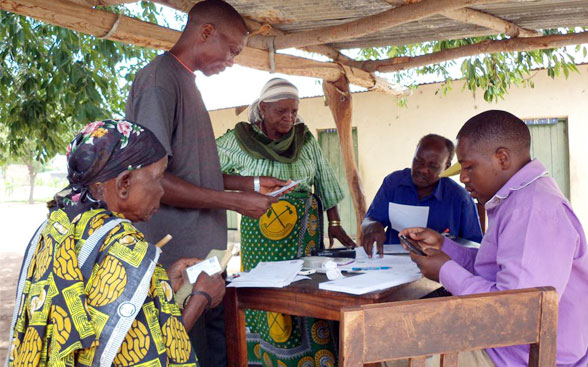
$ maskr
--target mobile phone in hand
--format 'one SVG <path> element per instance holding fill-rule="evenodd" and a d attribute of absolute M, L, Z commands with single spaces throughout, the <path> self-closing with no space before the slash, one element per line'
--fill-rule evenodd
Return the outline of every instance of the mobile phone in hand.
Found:
<path fill-rule="evenodd" d="M 401 242 L 411 251 L 421 256 L 427 256 L 425 252 L 422 249 L 416 242 L 404 235 L 400 235 L 399 237 Z"/>

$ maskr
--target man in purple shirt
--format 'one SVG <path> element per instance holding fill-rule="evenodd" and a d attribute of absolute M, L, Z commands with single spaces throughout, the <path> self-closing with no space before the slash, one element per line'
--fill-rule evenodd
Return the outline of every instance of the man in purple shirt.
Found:
<path fill-rule="evenodd" d="M 539 161 L 530 159 L 530 134 L 524 122 L 508 112 L 494 110 L 479 114 L 467 121 L 458 134 L 457 156 L 462 168 L 460 179 L 470 194 L 487 208 L 489 226 L 479 249 L 465 248 L 429 229 L 413 228 L 400 232 L 418 241 L 426 250 L 428 256 L 410 255 L 425 276 L 441 282 L 446 289 L 454 295 L 462 295 L 543 286 L 553 286 L 559 294 L 559 317 L 557 341 L 557 366 L 586 366 L 588 362 L 588 259 L 586 239 L 581 225 L 567 200 Z M 529 345 L 486 349 L 485 353 L 496 366 L 526 366 L 528 362 Z"/>

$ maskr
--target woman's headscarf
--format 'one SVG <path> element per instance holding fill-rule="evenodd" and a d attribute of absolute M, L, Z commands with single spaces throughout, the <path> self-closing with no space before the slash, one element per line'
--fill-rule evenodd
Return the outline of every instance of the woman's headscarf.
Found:
<path fill-rule="evenodd" d="M 241 149 L 254 158 L 259 159 L 268 159 L 283 163 L 291 163 L 296 161 L 306 140 L 311 134 L 306 126 L 305 126 L 301 117 L 297 115 L 293 128 L 289 132 L 279 139 L 273 140 L 268 137 L 258 128 L 253 126 L 261 126 L 263 117 L 260 106 L 260 102 L 274 102 L 285 99 L 290 99 L 299 100 L 298 91 L 294 85 L 285 79 L 279 78 L 274 78 L 266 83 L 261 92 L 260 97 L 249 106 L 249 123 L 243 122 L 238 123 L 235 128 L 235 133 L 236 139 Z"/>
<path fill-rule="evenodd" d="M 260 97 L 253 102 L 249 107 L 249 123 L 256 124 L 260 123 L 263 119 L 260 106 L 260 102 L 276 102 L 285 99 L 291 99 L 299 101 L 298 89 L 293 84 L 286 80 L 281 78 L 275 78 L 268 81 L 261 90 Z M 303 123 L 303 119 L 297 115 L 295 124 Z"/>
<path fill-rule="evenodd" d="M 138 169 L 154 163 L 165 157 L 167 153 L 162 145 L 151 131 L 135 123 L 123 120 L 105 120 L 90 123 L 83 128 L 67 147 L 68 175 L 69 185 L 55 196 L 55 201 L 58 209 L 63 209 L 71 220 L 81 213 L 94 208 L 106 207 L 106 204 L 92 197 L 89 190 L 91 184 L 107 181 L 118 176 L 122 171 Z"/>

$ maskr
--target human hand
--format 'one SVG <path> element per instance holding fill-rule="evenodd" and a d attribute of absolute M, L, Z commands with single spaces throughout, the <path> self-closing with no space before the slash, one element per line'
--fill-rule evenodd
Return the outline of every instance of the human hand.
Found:
<path fill-rule="evenodd" d="M 430 279 L 439 282 L 439 273 L 441 268 L 446 262 L 452 260 L 448 255 L 441 251 L 433 248 L 428 248 L 423 251 L 428 255 L 426 256 L 421 256 L 414 253 L 410 251 L 410 256 L 412 260 L 416 263 L 419 268 L 424 276 Z"/>
<path fill-rule="evenodd" d="M 376 221 L 373 221 L 366 225 L 362 225 L 362 229 L 361 244 L 364 248 L 369 258 L 373 257 L 372 256 L 372 250 L 374 242 L 376 243 L 378 252 L 382 258 L 383 256 L 383 245 L 386 239 L 385 229 L 381 223 Z"/>
<path fill-rule="evenodd" d="M 440 250 L 444 241 L 444 237 L 439 233 L 429 228 L 415 227 L 403 229 L 399 234 L 399 236 L 403 235 L 408 237 L 416 241 L 423 249 L 430 248 Z"/>
<path fill-rule="evenodd" d="M 254 218 L 258 218 L 267 212 L 272 204 L 279 201 L 279 199 L 275 197 L 268 196 L 260 193 L 243 191 L 236 193 L 239 197 L 238 204 L 234 210 L 240 213 L 240 214 Z"/>
<path fill-rule="evenodd" d="M 276 191 L 289 184 L 293 181 L 291 180 L 285 181 L 274 177 L 264 176 L 260 176 L 260 193 L 264 194 L 268 194 L 272 192 Z M 278 195 L 280 196 L 284 195 L 292 191 L 296 186 L 295 186 Z"/>
<path fill-rule="evenodd" d="M 357 245 L 346 233 L 342 226 L 329 226 L 328 228 L 329 246 L 330 249 L 334 244 L 334 239 L 336 239 L 340 242 L 346 247 L 357 247 Z"/>
<path fill-rule="evenodd" d="M 198 277 L 196 282 L 193 287 L 193 291 L 200 291 L 205 292 L 210 295 L 211 299 L 212 299 L 211 308 L 219 305 L 223 298 L 225 293 L 225 282 L 220 274 L 216 274 L 210 277 L 206 272 L 202 272 Z"/>
<path fill-rule="evenodd" d="M 198 258 L 181 258 L 176 261 L 170 266 L 166 270 L 169 279 L 172 286 L 173 291 L 176 292 L 179 290 L 184 282 L 189 280 L 185 278 L 184 271 L 186 268 L 203 261 Z"/>

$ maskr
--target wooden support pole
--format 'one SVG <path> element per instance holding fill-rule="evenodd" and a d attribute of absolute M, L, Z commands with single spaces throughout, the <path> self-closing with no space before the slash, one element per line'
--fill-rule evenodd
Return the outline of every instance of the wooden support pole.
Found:
<path fill-rule="evenodd" d="M 397 26 L 429 17 L 448 10 L 452 10 L 474 5 L 502 2 L 506 0 L 424 0 L 419 2 L 409 4 L 397 7 L 378 14 L 335 26 L 326 27 L 307 31 L 291 33 L 275 37 L 274 42 L 275 49 L 281 49 L 293 47 L 303 47 L 313 45 L 317 45 L 346 40 L 353 39 Z M 266 38 L 263 49 L 268 49 L 272 38 Z"/>
<path fill-rule="evenodd" d="M 133 44 L 139 46 L 157 49 L 167 50 L 173 46 L 180 36 L 180 32 L 126 16 L 116 14 L 82 5 L 65 0 L 0 0 L 0 9 L 19 14 L 32 17 L 51 24 L 99 37 L 108 35 L 107 39 Z M 343 71 L 350 76 L 350 83 L 373 90 L 395 95 L 403 95 L 407 93 L 407 89 L 392 85 L 387 80 L 378 77 L 359 69 L 331 62 L 321 62 L 304 58 L 286 55 L 276 54 L 274 71 L 286 74 L 313 77 L 335 82 Z M 234 61 L 238 64 L 260 70 L 271 71 L 268 52 L 252 48 L 246 47 L 243 51 Z"/>
<path fill-rule="evenodd" d="M 522 38 L 494 41 L 487 40 L 479 43 L 441 51 L 414 57 L 403 57 L 381 60 L 363 62 L 362 69 L 371 72 L 377 71 L 382 72 L 394 72 L 438 63 L 463 57 L 467 57 L 482 54 L 489 54 L 505 52 L 515 52 L 564 47 L 564 46 L 588 43 L 588 32 L 559 35 L 551 35 L 540 37 Z"/>
<path fill-rule="evenodd" d="M 449 18 L 465 23 L 477 25 L 509 35 L 511 37 L 534 37 L 541 36 L 542 32 L 526 29 L 521 27 L 516 24 L 490 14 L 480 11 L 468 8 L 462 8 L 443 12 L 441 14 Z"/>
<path fill-rule="evenodd" d="M 361 233 L 361 224 L 366 212 L 366 204 L 362 186 L 355 160 L 353 145 L 352 124 L 352 114 L 351 95 L 348 81 L 344 73 L 335 82 L 323 80 L 323 88 L 325 95 L 326 101 L 330 109 L 335 121 L 338 133 L 341 151 L 345 166 L 346 176 L 355 210 L 358 241 Z"/>

